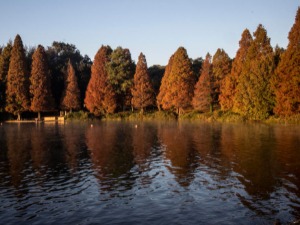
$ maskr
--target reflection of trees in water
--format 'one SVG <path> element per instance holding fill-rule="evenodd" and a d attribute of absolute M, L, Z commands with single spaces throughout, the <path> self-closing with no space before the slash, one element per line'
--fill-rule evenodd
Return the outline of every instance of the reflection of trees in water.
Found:
<path fill-rule="evenodd" d="M 236 157 L 235 162 L 234 171 L 241 175 L 239 178 L 240 182 L 245 186 L 245 191 L 254 198 L 267 200 L 274 191 L 277 184 L 276 181 L 276 177 L 278 166 L 276 161 L 276 157 L 274 149 L 275 145 L 274 133 L 272 127 L 266 125 L 256 124 L 252 125 L 242 126 L 235 126 L 232 134 L 230 134 L 236 145 L 236 151 L 234 154 Z"/>
<path fill-rule="evenodd" d="M 63 142 L 65 157 L 65 159 L 70 169 L 74 171 L 78 168 L 80 159 L 87 158 L 86 151 L 86 147 L 82 143 L 85 138 L 84 135 L 84 131 L 83 127 L 78 124 L 71 123 L 63 127 Z"/>
<path fill-rule="evenodd" d="M 53 175 L 58 175 L 64 167 L 65 163 L 64 150 L 63 146 L 64 142 L 62 131 L 62 125 L 54 124 L 37 124 L 35 128 L 31 129 L 31 138 L 30 136 L 31 144 L 31 154 L 33 165 L 35 170 L 42 174 L 46 173 L 50 173 Z"/>
<path fill-rule="evenodd" d="M 124 188 L 128 190 L 132 188 L 135 179 L 130 172 L 134 165 L 133 149 L 132 148 L 132 127 L 125 124 L 107 122 L 109 123 L 101 123 L 86 129 L 86 143 L 91 153 L 91 157 L 97 177 L 99 180 L 101 189 L 104 191 L 112 191 L 118 188 Z"/>
<path fill-rule="evenodd" d="M 187 131 L 184 125 L 179 124 L 175 123 L 164 123 L 159 126 L 158 135 L 163 145 L 165 145 L 165 155 L 166 159 L 170 161 L 171 165 L 168 168 L 170 172 L 174 175 L 177 182 L 182 186 L 188 186 L 193 181 L 194 177 L 195 170 L 197 167 L 197 154 L 194 148 L 192 139 L 191 134 L 188 129 Z"/>
<path fill-rule="evenodd" d="M 6 132 L 7 156 L 9 163 L 9 172 L 11 180 L 11 184 L 18 190 L 21 186 L 23 190 L 15 194 L 19 195 L 23 195 L 26 190 L 23 180 L 24 180 L 26 175 L 24 171 L 28 168 L 29 165 L 28 162 L 30 158 L 29 150 L 30 148 L 30 137 L 29 139 L 30 132 L 24 132 L 24 127 L 21 126 L 21 124 L 14 124 L 5 128 L 7 132 Z M 25 128 L 31 128 L 29 125 Z"/>
<path fill-rule="evenodd" d="M 300 157 L 300 138 L 299 127 L 293 126 L 281 127 L 283 126 L 274 126 L 274 133 L 276 141 L 275 148 L 277 159 L 279 165 L 280 171 L 280 175 L 279 175 L 282 180 L 282 186 L 289 192 L 285 195 L 291 202 L 290 206 L 294 209 L 293 213 L 296 218 L 300 218 Z"/>
<path fill-rule="evenodd" d="M 142 185 L 150 184 L 153 177 L 148 173 L 152 169 L 151 166 L 152 163 L 155 163 L 154 157 L 156 156 L 157 152 L 155 152 L 158 146 L 159 146 L 157 134 L 157 128 L 155 124 L 147 123 L 142 122 L 136 125 L 132 132 L 132 139 L 133 137 L 132 143 L 133 149 L 134 161 L 137 166 L 137 171 L 134 171 L 139 174 L 139 178 Z"/>

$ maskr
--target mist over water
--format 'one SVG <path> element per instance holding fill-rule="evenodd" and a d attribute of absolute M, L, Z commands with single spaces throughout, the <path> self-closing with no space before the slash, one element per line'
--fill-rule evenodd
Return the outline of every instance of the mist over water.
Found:
<path fill-rule="evenodd" d="M 120 122 L 97 122 L 91 127 L 89 123 L 69 123 L 63 124 L 3 124 L 0 128 L 0 218 L 1 224 L 273 224 L 276 218 L 285 223 L 300 219 L 300 126 L 252 124 L 230 124 L 159 122 L 140 123 Z"/>

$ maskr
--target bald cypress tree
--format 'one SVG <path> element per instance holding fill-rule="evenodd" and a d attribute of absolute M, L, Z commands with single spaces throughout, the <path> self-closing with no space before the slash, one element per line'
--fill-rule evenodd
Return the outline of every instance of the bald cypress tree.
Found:
<path fill-rule="evenodd" d="M 69 58 L 67 69 L 67 78 L 65 82 L 65 88 L 62 97 L 61 104 L 61 108 L 64 110 L 70 110 L 70 111 L 74 110 L 78 110 L 81 108 L 80 103 L 80 91 L 78 85 L 77 78 L 75 74 L 75 71 L 72 64 L 70 59 Z"/>
<path fill-rule="evenodd" d="M 164 110 L 169 110 L 171 107 L 171 102 L 169 96 L 168 98 L 169 91 L 168 93 L 168 89 L 170 89 L 170 76 L 173 63 L 174 56 L 173 54 L 170 58 L 165 70 L 164 75 L 163 75 L 160 87 L 159 92 L 157 96 L 157 106 L 160 111 L 162 107 Z"/>
<path fill-rule="evenodd" d="M 243 64 L 242 72 L 238 80 L 236 91 L 234 106 L 234 110 L 242 115 L 252 119 L 259 120 L 267 118 L 273 110 L 274 102 L 274 97 L 270 82 L 272 77 L 274 74 L 274 65 L 275 67 L 273 49 L 270 44 L 270 39 L 267 35 L 266 29 L 260 24 L 254 34 L 254 40 L 252 41 L 247 53 L 245 61 Z"/>
<path fill-rule="evenodd" d="M 109 46 L 102 46 L 98 51 L 96 55 L 91 69 L 92 71 L 90 80 L 87 88 L 85 100 L 84 101 L 87 109 L 92 113 L 98 116 L 114 112 L 117 106 L 116 97 L 114 90 L 108 79 L 107 63 L 109 62 L 112 50 Z"/>
<path fill-rule="evenodd" d="M 30 103 L 29 98 L 29 73 L 27 70 L 25 52 L 21 38 L 18 34 L 14 41 L 13 47 L 11 53 L 8 75 L 7 76 L 6 105 L 5 110 L 18 116 L 18 120 L 20 120 L 22 112 L 29 110 Z"/>
<path fill-rule="evenodd" d="M 47 56 L 45 50 L 43 46 L 39 45 L 35 51 L 32 57 L 32 66 L 30 80 L 31 107 L 31 110 L 38 113 L 38 119 L 41 120 L 41 112 L 45 111 L 49 111 L 54 109 L 54 101 L 51 90 L 51 79 L 48 65 Z"/>
<path fill-rule="evenodd" d="M 213 57 L 212 62 L 212 93 L 213 109 L 217 109 L 220 107 L 219 100 L 219 96 L 221 92 L 221 85 L 226 76 L 230 73 L 231 67 L 231 60 L 227 53 L 222 49 L 217 49 L 217 50 Z"/>
<path fill-rule="evenodd" d="M 136 68 L 136 73 L 135 71 L 134 78 L 133 87 L 131 91 L 132 93 L 132 104 L 134 108 L 141 109 L 142 114 L 144 110 L 144 109 L 149 106 L 154 105 L 154 91 L 152 86 L 147 68 L 147 64 L 145 56 L 141 53 L 140 53 L 138 61 Z"/>
<path fill-rule="evenodd" d="M 167 86 L 165 90 L 164 89 L 165 94 L 162 99 L 163 99 L 162 105 L 163 109 L 174 109 L 179 116 L 182 112 L 182 111 L 191 106 L 191 101 L 193 96 L 193 92 L 195 83 L 195 79 L 194 74 L 192 68 L 192 64 L 188 56 L 186 51 L 183 47 L 179 47 L 172 57 L 173 57 L 172 62 L 172 67 L 167 69 L 172 69 L 168 75 L 168 81 L 166 82 Z"/>
<path fill-rule="evenodd" d="M 243 66 L 247 53 L 248 49 L 250 46 L 253 39 L 248 29 L 245 29 L 242 34 L 241 40 L 239 42 L 239 48 L 236 54 L 236 56 L 232 64 L 232 68 L 230 74 L 227 76 L 225 78 L 221 85 L 221 92 L 219 98 L 220 103 L 222 111 L 223 110 L 230 110 L 233 108 L 236 89 L 238 82 L 239 77 L 241 74 Z"/>
<path fill-rule="evenodd" d="M 11 40 L 4 48 L 0 56 L 0 111 L 4 110 L 5 107 L 6 97 L 7 76 L 9 68 L 10 59 L 11 55 L 12 45 Z"/>
<path fill-rule="evenodd" d="M 282 55 L 281 59 L 276 70 L 276 76 L 273 80 L 273 88 L 275 92 L 276 102 L 275 106 L 274 111 L 277 115 L 284 116 L 288 116 L 294 114 L 300 113 L 300 50 L 300 8 L 299 6 L 297 13 L 294 24 L 290 31 L 288 36 L 289 42 L 287 49 Z"/>
<path fill-rule="evenodd" d="M 213 105 L 212 98 L 212 71 L 211 56 L 208 52 L 202 66 L 201 74 L 198 81 L 195 86 L 194 95 L 192 101 L 193 109 L 198 110 L 203 112 L 212 111 L 212 103 Z"/>

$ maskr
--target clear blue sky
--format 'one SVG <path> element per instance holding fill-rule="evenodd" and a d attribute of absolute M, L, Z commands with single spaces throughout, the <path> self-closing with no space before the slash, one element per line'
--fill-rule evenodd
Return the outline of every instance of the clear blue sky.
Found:
<path fill-rule="evenodd" d="M 113 48 L 120 46 L 130 49 L 133 60 L 137 61 L 138 55 L 142 51 L 146 56 L 149 66 L 156 64 L 165 65 L 179 46 L 184 46 L 191 58 L 204 57 L 208 51 L 213 55 L 218 48 L 222 48 L 233 58 L 237 50 L 242 31 L 247 28 L 253 33 L 260 23 L 264 25 L 267 30 L 273 46 L 278 45 L 285 48 L 288 42 L 287 37 L 290 29 L 294 22 L 297 9 L 300 4 L 300 0 L 253 0 L 249 1 L 237 0 L 112 0 L 1 0 L 0 5 L 1 10 L 0 17 L 0 45 L 6 44 L 9 39 L 14 39 L 16 34 L 20 34 L 25 45 L 34 46 L 40 44 L 50 47 L 53 41 L 60 41 L 75 44 L 82 54 L 86 54 L 93 60 L 95 54 L 102 44 L 109 45 Z"/>

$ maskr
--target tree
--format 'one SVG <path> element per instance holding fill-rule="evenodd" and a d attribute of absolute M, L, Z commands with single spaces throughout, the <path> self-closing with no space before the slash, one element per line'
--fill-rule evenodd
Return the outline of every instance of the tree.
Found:
<path fill-rule="evenodd" d="M 219 103 L 219 97 L 221 90 L 221 85 L 226 76 L 230 73 L 231 67 L 231 60 L 227 53 L 222 49 L 217 49 L 212 61 L 212 93 L 213 109 L 215 109 L 219 108 L 220 104 Z"/>
<path fill-rule="evenodd" d="M 2 51 L 1 55 L 0 56 L 0 111 L 4 110 L 5 106 L 6 98 L 6 91 L 7 75 L 8 73 L 10 60 L 12 47 L 12 43 L 13 42 L 9 41 Z"/>
<path fill-rule="evenodd" d="M 272 112 L 274 101 L 274 97 L 270 82 L 271 77 L 274 75 L 274 58 L 273 49 L 270 44 L 270 38 L 268 38 L 266 29 L 260 24 L 254 34 L 254 39 L 251 44 L 246 55 L 246 58 L 242 70 L 241 75 L 239 76 L 234 105 L 234 111 L 239 113 L 244 116 L 246 116 L 251 119 L 259 120 L 267 118 Z"/>
<path fill-rule="evenodd" d="M 129 49 L 123 49 L 122 47 L 118 47 L 113 51 L 111 55 L 110 60 L 107 65 L 108 74 L 108 78 L 109 82 L 112 86 L 117 98 L 117 102 L 119 109 L 125 110 L 126 107 L 130 106 L 131 102 L 131 89 L 133 82 L 133 78 L 135 70 L 135 65 L 131 58 L 131 55 Z"/>
<path fill-rule="evenodd" d="M 275 92 L 275 98 L 276 102 L 274 110 L 275 114 L 281 116 L 288 116 L 293 114 L 300 113 L 300 68 L 299 64 L 300 60 L 300 8 L 299 6 L 297 13 L 294 24 L 290 31 L 288 36 L 289 42 L 287 49 L 282 55 L 281 59 L 275 72 L 277 76 L 272 80 L 273 88 Z"/>
<path fill-rule="evenodd" d="M 79 50 L 77 49 L 75 45 L 62 42 L 53 41 L 52 46 L 47 48 L 47 53 L 49 61 L 49 66 L 52 76 L 52 92 L 57 106 L 60 105 L 65 85 L 65 76 L 68 66 L 68 62 L 70 58 L 78 81 L 78 85 L 81 95 L 80 97 L 81 105 L 83 105 L 83 103 L 86 91 L 87 85 L 90 79 L 92 61 L 87 55 L 83 56 L 81 55 Z"/>
<path fill-rule="evenodd" d="M 7 84 L 6 97 L 7 95 L 6 101 L 7 103 L 5 109 L 9 112 L 18 115 L 18 120 L 22 119 L 21 118 L 21 113 L 28 110 L 30 105 L 29 98 L 29 74 L 27 70 L 25 54 L 21 38 L 18 34 L 14 41 L 13 47 L 11 53 L 8 75 L 7 76 Z"/>
<path fill-rule="evenodd" d="M 137 67 L 136 65 L 136 71 L 134 75 L 134 81 L 132 91 L 131 89 L 132 95 L 132 104 L 134 108 L 142 109 L 141 110 L 142 114 L 145 108 L 154 104 L 154 91 L 152 86 L 147 68 L 147 64 L 145 56 L 141 52 L 138 59 Z"/>
<path fill-rule="evenodd" d="M 67 74 L 67 78 L 65 82 L 65 90 L 64 90 L 62 99 L 61 104 L 61 109 L 66 110 L 70 110 L 70 111 L 74 110 L 78 110 L 81 108 L 80 95 L 80 91 L 78 87 L 77 77 L 76 77 L 74 68 L 73 67 L 70 58 L 68 62 Z"/>
<path fill-rule="evenodd" d="M 164 91 L 164 96 L 159 96 L 162 97 L 162 107 L 165 109 L 175 109 L 175 110 L 179 116 L 182 112 L 184 110 L 191 106 L 191 102 L 193 95 L 193 91 L 195 83 L 195 79 L 194 74 L 192 68 L 192 64 L 188 56 L 186 51 L 183 47 L 179 47 L 177 51 L 174 53 L 172 61 L 172 67 L 167 69 L 171 69 L 166 82 L 166 88 Z"/>
<path fill-rule="evenodd" d="M 208 52 L 203 63 L 201 74 L 198 81 L 195 86 L 194 95 L 192 101 L 193 108 L 195 109 L 203 112 L 212 111 L 212 71 L 211 56 Z"/>
<path fill-rule="evenodd" d="M 94 62 L 92 66 L 92 71 L 91 78 L 88 85 L 86 93 L 85 101 L 85 105 L 88 110 L 92 113 L 98 116 L 105 114 L 112 113 L 114 112 L 117 106 L 116 101 L 115 93 L 111 84 L 109 83 L 108 78 L 107 63 L 109 62 L 112 50 L 109 46 L 102 46 L 98 51 L 95 57 Z"/>
<path fill-rule="evenodd" d="M 221 85 L 221 92 L 219 98 L 220 103 L 222 111 L 223 110 L 230 110 L 233 108 L 236 89 L 237 83 L 240 75 L 242 71 L 242 69 L 247 53 L 248 49 L 250 46 L 253 39 L 248 29 L 245 29 L 242 34 L 241 40 L 239 42 L 239 48 L 236 54 L 236 56 L 232 64 L 232 68 L 230 74 L 227 76 L 225 78 Z"/>
<path fill-rule="evenodd" d="M 31 106 L 31 110 L 38 113 L 38 120 L 42 119 L 40 113 L 44 111 L 49 111 L 54 109 L 54 101 L 51 90 L 51 79 L 47 60 L 47 56 L 45 50 L 43 46 L 39 45 L 32 57 L 32 65 L 30 81 Z"/>
<path fill-rule="evenodd" d="M 159 88 L 159 93 L 157 96 L 157 106 L 160 111 L 162 109 L 160 108 L 166 109 L 168 109 L 167 110 L 171 108 L 171 102 L 169 101 L 170 99 L 168 96 L 168 89 L 170 89 L 170 76 L 173 63 L 174 55 L 174 53 L 170 58 L 168 63 L 165 69 L 165 71 L 161 81 L 160 90 Z"/>

